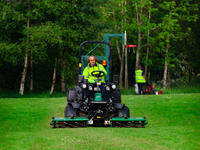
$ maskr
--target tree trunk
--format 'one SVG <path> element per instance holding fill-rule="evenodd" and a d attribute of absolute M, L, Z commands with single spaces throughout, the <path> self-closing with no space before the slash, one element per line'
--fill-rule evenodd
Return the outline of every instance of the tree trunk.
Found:
<path fill-rule="evenodd" d="M 125 88 L 128 88 L 128 60 L 127 49 L 128 48 L 122 47 L 125 48 Z M 124 22 L 123 20 L 125 28 L 126 26 L 126 2 L 127 4 L 126 0 L 124 0 L 124 4 L 125 10 L 123 8 L 123 12 L 124 16 L 123 18 Z M 123 28 L 123 32 L 125 33 L 124 37 L 125 35 L 125 46 L 127 43 L 127 34 L 125 29 L 125 32 Z"/>
<path fill-rule="evenodd" d="M 33 62 L 32 53 L 31 51 L 30 62 L 30 90 L 32 93 L 33 89 Z"/>
<path fill-rule="evenodd" d="M 22 75 L 21 79 L 20 86 L 19 94 L 22 95 L 24 94 L 24 88 L 27 71 L 28 65 L 28 51 L 29 39 L 29 35 L 28 33 L 27 38 L 26 47 L 24 61 L 24 69 L 23 67 Z M 30 17 L 28 14 L 27 23 L 27 29 L 30 28 Z M 31 11 L 30 0 L 28 2 L 28 9 L 29 13 Z"/>
<path fill-rule="evenodd" d="M 125 88 L 128 88 L 128 61 L 127 48 L 125 48 Z M 125 30 L 125 46 L 127 42 L 127 37 L 126 32 Z"/>
<path fill-rule="evenodd" d="M 24 87 L 27 70 L 28 64 L 28 52 L 25 52 L 24 65 L 24 69 L 23 69 L 21 81 L 20 86 L 19 94 L 22 95 L 24 94 Z"/>
<path fill-rule="evenodd" d="M 147 78 L 147 74 L 148 66 L 149 52 L 149 47 L 147 47 L 146 57 L 145 64 L 145 78 Z"/>
<path fill-rule="evenodd" d="M 150 69 L 148 72 L 148 76 L 147 81 L 149 84 L 151 80 L 150 79 L 151 74 L 150 73 Z"/>
<path fill-rule="evenodd" d="M 119 85 L 120 83 L 120 88 L 123 88 L 123 84 L 124 70 L 124 47 L 122 43 L 122 52 L 121 52 L 118 40 L 116 40 L 116 43 L 118 55 L 120 62 L 120 77 L 119 81 L 120 79 L 119 83 L 120 81 Z M 113 9 L 113 19 L 115 23 L 116 21 L 114 7 Z M 115 24 L 115 28 L 117 31 L 118 26 L 117 28 L 117 24 Z M 122 3 L 122 15 L 123 13 L 123 1 Z M 122 30 L 123 28 L 123 22 L 122 24 Z"/>
<path fill-rule="evenodd" d="M 121 54 L 118 40 L 116 40 L 116 43 L 118 55 L 120 62 L 120 82 L 119 80 L 120 84 L 120 88 L 123 88 L 123 77 L 124 73 L 123 75 L 124 71 L 124 49 L 122 44 L 122 54 Z"/>
<path fill-rule="evenodd" d="M 65 62 L 66 61 L 62 60 L 62 64 L 61 77 L 61 90 L 62 92 L 66 92 L 65 83 L 65 74 L 64 74 L 66 66 L 65 68 Z"/>
<path fill-rule="evenodd" d="M 168 64 L 167 60 L 168 48 L 168 43 L 166 49 L 165 61 L 164 68 L 163 81 L 163 88 L 165 89 L 167 86 L 167 78 Z"/>
<path fill-rule="evenodd" d="M 192 83 L 193 79 L 193 70 L 191 66 L 190 65 L 189 72 L 189 82 Z"/>
<path fill-rule="evenodd" d="M 170 68 L 168 66 L 168 88 L 172 87 L 171 86 L 170 71 Z"/>
<path fill-rule="evenodd" d="M 137 22 L 138 34 L 138 42 L 136 54 L 136 62 L 135 71 L 137 69 L 140 64 L 140 56 L 141 42 L 141 30 L 140 26 L 141 24 L 140 20 L 139 15 L 137 4 L 136 2 L 136 18 Z"/>
<path fill-rule="evenodd" d="M 53 73 L 53 77 L 52 82 L 50 94 L 51 96 L 53 94 L 56 80 L 56 73 L 57 65 L 58 61 L 56 57 L 55 62 L 55 64 Z"/>
<path fill-rule="evenodd" d="M 138 44 L 136 54 L 136 64 L 135 68 L 137 69 L 140 64 L 140 56 L 141 42 L 141 33 L 139 29 L 138 36 Z"/>
<path fill-rule="evenodd" d="M 149 46 L 148 46 L 147 49 L 146 55 L 145 66 L 145 77 L 147 80 L 147 74 L 148 66 L 149 52 Z M 149 41 L 150 31 L 148 28 L 147 35 L 147 45 L 150 45 L 149 44 Z M 151 11 L 149 10 L 148 22 L 150 23 L 151 19 Z"/>

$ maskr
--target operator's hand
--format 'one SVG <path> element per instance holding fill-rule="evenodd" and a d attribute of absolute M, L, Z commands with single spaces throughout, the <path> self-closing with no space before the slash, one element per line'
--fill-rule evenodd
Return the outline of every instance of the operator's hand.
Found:
<path fill-rule="evenodd" d="M 92 79 L 88 79 L 88 82 L 90 83 L 94 83 L 96 82 Z"/>
<path fill-rule="evenodd" d="M 106 72 L 103 70 L 100 71 L 104 72 L 104 76 L 106 76 Z"/>

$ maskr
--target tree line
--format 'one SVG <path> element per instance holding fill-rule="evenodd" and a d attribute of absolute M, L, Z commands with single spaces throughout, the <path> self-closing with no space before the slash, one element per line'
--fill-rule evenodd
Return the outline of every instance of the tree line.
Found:
<path fill-rule="evenodd" d="M 113 56 L 113 68 L 112 72 L 120 75 L 120 87 L 127 87 L 134 84 L 134 70 L 141 64 L 144 68 L 146 81 L 160 83 L 164 88 L 169 87 L 173 84 L 187 84 L 198 79 L 200 75 L 200 70 L 199 66 L 200 62 L 200 48 L 198 43 L 199 37 L 199 19 L 199 0 L 168 0 L 164 1 L 160 0 L 155 1 L 151 0 L 100 0 L 90 0 L 86 1 L 82 0 L 63 0 L 59 1 L 49 0 L 4 0 L 0 2 L 0 57 L 0 90 L 6 89 L 9 90 L 17 90 L 22 96 L 25 90 L 30 91 L 36 90 L 41 91 L 50 90 L 51 95 L 55 88 L 65 92 L 66 88 L 76 84 L 78 72 L 78 52 L 80 43 L 87 40 L 98 40 L 102 41 L 105 33 L 125 33 L 126 37 L 126 44 L 135 44 L 138 46 L 133 50 L 124 46 L 119 38 L 112 38 L 110 42 L 113 47 Z M 114 66 L 120 62 L 120 68 Z"/>

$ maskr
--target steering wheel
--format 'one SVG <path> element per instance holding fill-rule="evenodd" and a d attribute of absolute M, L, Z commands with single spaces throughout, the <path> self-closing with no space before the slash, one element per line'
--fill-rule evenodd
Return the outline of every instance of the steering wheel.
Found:
<path fill-rule="evenodd" d="M 102 77 L 106 74 L 102 71 L 93 71 L 92 73 L 91 71 L 91 75 L 98 78 Z"/>

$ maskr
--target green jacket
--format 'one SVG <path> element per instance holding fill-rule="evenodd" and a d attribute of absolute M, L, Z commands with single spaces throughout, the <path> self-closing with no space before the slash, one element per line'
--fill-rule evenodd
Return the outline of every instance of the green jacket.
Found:
<path fill-rule="evenodd" d="M 136 83 L 145 83 L 146 81 L 142 74 L 144 72 L 141 70 L 136 70 L 135 73 L 135 77 Z"/>
<path fill-rule="evenodd" d="M 102 71 L 106 74 L 104 76 L 100 78 L 102 80 L 99 82 L 104 83 L 105 83 L 105 78 L 107 74 L 107 72 L 103 66 L 104 65 L 102 65 L 98 63 L 96 63 L 92 68 L 90 64 L 88 64 L 85 68 L 83 72 L 84 79 L 88 79 L 88 82 L 91 83 L 96 83 L 97 81 L 97 77 L 92 76 L 91 73 L 94 71 Z"/>

